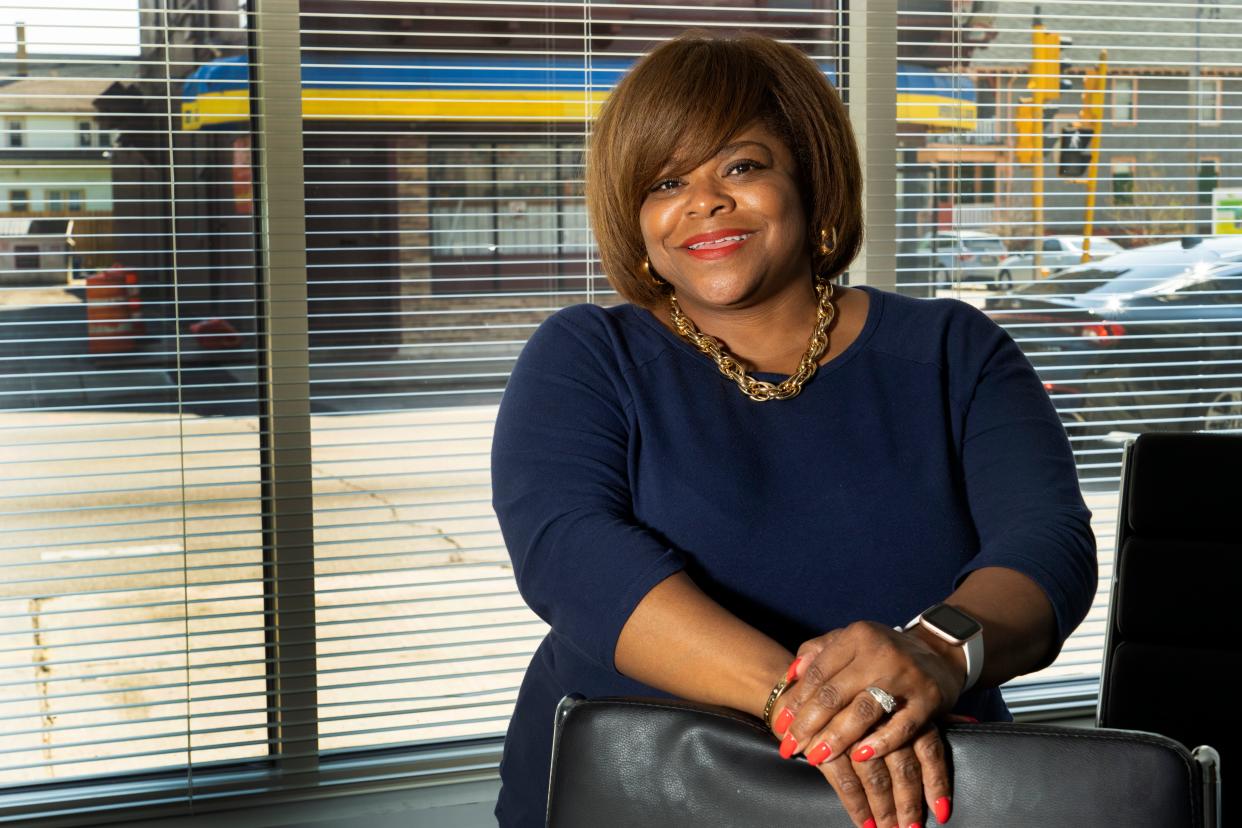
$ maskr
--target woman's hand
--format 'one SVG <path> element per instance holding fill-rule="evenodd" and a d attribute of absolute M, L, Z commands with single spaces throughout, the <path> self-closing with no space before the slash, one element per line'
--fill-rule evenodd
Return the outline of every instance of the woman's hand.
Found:
<path fill-rule="evenodd" d="M 953 707 L 965 682 L 964 664 L 918 635 L 901 633 L 876 622 L 858 622 L 808 641 L 799 648 L 796 669 L 799 680 L 779 701 L 773 716 L 773 729 L 782 739 L 781 754 L 787 758 L 800 751 L 823 772 L 858 826 L 884 828 L 921 825 L 924 799 L 942 824 L 949 818 L 951 792 L 942 742 L 933 720 Z M 866 688 L 870 686 L 882 687 L 896 699 L 897 707 L 890 717 Z"/>

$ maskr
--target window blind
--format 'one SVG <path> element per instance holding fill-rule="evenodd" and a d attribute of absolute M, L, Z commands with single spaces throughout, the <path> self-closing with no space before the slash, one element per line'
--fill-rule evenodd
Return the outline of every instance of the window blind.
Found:
<path fill-rule="evenodd" d="M 1121 447 L 1126 439 L 1144 430 L 1237 430 L 1242 424 L 1239 281 L 1242 235 L 1231 208 L 1238 184 L 1237 49 L 1242 30 L 1236 8 L 1213 2 L 1155 3 L 1024 2 L 999 0 L 966 4 L 956 17 L 930 3 L 901 24 L 899 53 L 927 73 L 919 84 L 921 110 L 912 118 L 899 118 L 899 289 L 922 296 L 951 296 L 979 305 L 1014 336 L 1042 377 L 1068 431 L 1100 547 L 1100 589 L 1090 615 L 1050 670 L 1011 683 L 1007 698 L 1056 709 L 1078 694 L 1050 680 L 1086 687 L 1099 670 L 1112 566 Z"/>
<path fill-rule="evenodd" d="M 1012 332 L 1042 374 L 1067 426 L 1101 546 L 1101 592 L 1089 619 L 1053 667 L 1006 689 L 1014 709 L 1049 713 L 1093 706 L 1111 558 L 1119 433 L 1146 428 L 1237 427 L 1241 413 L 1231 236 L 1235 225 L 1236 12 L 1227 6 L 915 0 L 854 10 L 819 1 L 714 4 L 406 2 L 402 0 L 142 0 L 92 24 L 91 44 L 73 36 L 95 4 L 66 1 L 49 22 L 42 7 L 0 0 L 0 13 L 26 23 L 0 67 L 0 362 L 0 664 L 0 820 L 86 823 L 120 807 L 208 808 L 237 794 L 418 783 L 491 774 L 525 664 L 546 628 L 520 601 L 490 506 L 488 452 L 495 407 L 516 353 L 542 318 L 568 303 L 617 301 L 600 272 L 584 210 L 581 163 L 590 116 L 638 55 L 688 27 L 761 30 L 797 45 L 821 63 L 845 95 L 868 154 L 870 248 L 848 277 L 922 297 L 953 296 L 982 306 Z M 1068 269 L 1087 234 L 1094 252 L 1145 256 L 1134 288 L 1084 309 L 1073 303 L 1112 275 Z M 1141 317 L 1110 315 L 1119 295 L 1151 298 Z M 1083 169 L 1072 135 L 1099 148 Z"/>

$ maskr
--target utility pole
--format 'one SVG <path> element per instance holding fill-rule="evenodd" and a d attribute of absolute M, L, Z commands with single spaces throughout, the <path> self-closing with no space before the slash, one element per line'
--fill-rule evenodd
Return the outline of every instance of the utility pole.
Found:
<path fill-rule="evenodd" d="M 1090 246 L 1092 234 L 1098 179 L 1099 150 L 1104 117 L 1105 97 L 1108 83 L 1107 62 L 1107 50 L 1101 50 L 1098 68 L 1084 77 L 1083 105 L 1080 114 L 1081 121 L 1092 130 L 1090 153 L 1090 160 L 1087 177 L 1087 193 L 1081 263 L 1090 261 Z"/>
<path fill-rule="evenodd" d="M 1055 102 L 1060 95 L 1061 55 L 1061 35 L 1045 30 L 1036 7 L 1032 33 L 1032 58 L 1027 85 L 1029 96 L 1021 97 L 1018 109 L 1018 162 L 1032 166 L 1033 235 L 1034 239 L 1033 263 L 1034 272 L 1038 274 L 1042 263 L 1041 251 L 1044 222 L 1044 125 L 1046 104 Z"/>

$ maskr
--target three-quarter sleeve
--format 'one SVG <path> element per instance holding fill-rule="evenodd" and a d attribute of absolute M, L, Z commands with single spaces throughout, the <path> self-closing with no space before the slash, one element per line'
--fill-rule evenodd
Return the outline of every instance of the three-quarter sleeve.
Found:
<path fill-rule="evenodd" d="M 631 423 L 625 383 L 617 363 L 607 327 L 598 321 L 599 309 L 581 305 L 552 315 L 532 336 L 515 365 L 499 408 L 492 449 L 493 504 L 513 565 L 517 586 L 526 603 L 562 638 L 599 665 L 616 672 L 614 653 L 622 628 L 639 602 L 656 584 L 684 567 L 684 556 L 638 524 L 634 517 L 628 469 Z"/>
<path fill-rule="evenodd" d="M 1082 498 L 1070 444 L 1052 402 L 1026 357 L 1005 330 L 973 308 L 964 318 L 970 333 L 957 339 L 962 349 L 958 365 L 971 366 L 953 379 L 960 396 L 960 439 L 965 489 L 979 541 L 979 553 L 957 574 L 957 585 L 973 570 L 993 566 L 1010 568 L 1031 577 L 1045 592 L 1055 613 L 1059 642 L 1063 642 L 1086 617 L 1096 593 L 1098 575 L 1095 538 L 1090 525 L 1091 515 Z"/>

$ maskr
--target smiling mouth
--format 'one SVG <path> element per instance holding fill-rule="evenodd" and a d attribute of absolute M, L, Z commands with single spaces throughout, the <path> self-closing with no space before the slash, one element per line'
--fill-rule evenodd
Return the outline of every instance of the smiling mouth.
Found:
<path fill-rule="evenodd" d="M 742 242 L 749 238 L 753 234 L 749 233 L 724 237 L 713 241 L 702 242 L 687 246 L 687 249 L 694 251 L 724 247 Z"/>

